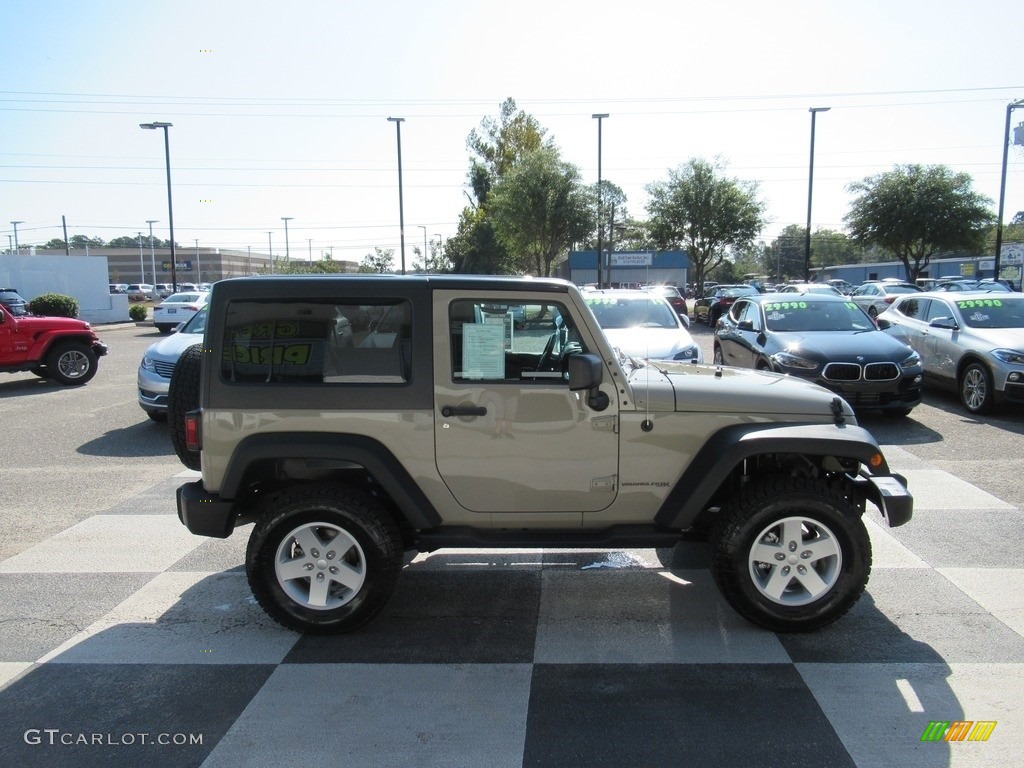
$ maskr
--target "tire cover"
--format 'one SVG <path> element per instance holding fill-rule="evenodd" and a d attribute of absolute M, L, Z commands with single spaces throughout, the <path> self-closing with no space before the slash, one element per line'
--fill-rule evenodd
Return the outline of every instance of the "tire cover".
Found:
<path fill-rule="evenodd" d="M 168 424 L 171 440 L 177 456 L 186 467 L 195 470 L 201 470 L 201 459 L 199 451 L 190 451 L 187 447 L 185 429 L 185 414 L 199 407 L 201 371 L 201 345 L 197 344 L 186 349 L 181 355 L 175 365 L 168 392 Z"/>

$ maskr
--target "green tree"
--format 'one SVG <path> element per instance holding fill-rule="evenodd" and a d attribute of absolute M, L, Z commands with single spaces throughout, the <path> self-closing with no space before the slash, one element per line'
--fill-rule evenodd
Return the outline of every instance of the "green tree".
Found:
<path fill-rule="evenodd" d="M 825 228 L 821 228 L 814 231 L 811 238 L 811 266 L 824 267 L 863 262 L 865 257 L 863 249 L 848 236 L 844 233 Z"/>
<path fill-rule="evenodd" d="M 723 262 L 730 247 L 741 248 L 751 244 L 764 226 L 764 204 L 758 200 L 756 183 L 724 177 L 725 165 L 718 161 L 712 163 L 702 159 L 691 159 L 687 164 L 669 172 L 669 180 L 648 185 L 647 190 L 651 198 L 647 207 L 652 238 L 659 250 L 685 249 L 694 268 L 694 280 L 701 287 L 707 273 Z"/>
<path fill-rule="evenodd" d="M 847 187 L 855 196 L 845 220 L 854 240 L 864 246 L 876 246 L 892 254 L 902 262 L 909 280 L 914 282 L 928 266 L 932 257 L 939 253 L 958 250 L 977 251 L 983 248 L 986 228 L 993 223 L 990 199 L 973 191 L 971 177 L 965 173 L 955 173 L 946 166 L 897 165 L 894 170 L 868 177 Z"/>
<path fill-rule="evenodd" d="M 471 131 L 467 139 L 467 147 L 471 152 L 467 195 L 470 205 L 461 213 L 457 235 L 448 242 L 447 253 L 456 271 L 484 274 L 514 273 L 517 268 L 501 240 L 497 237 L 488 212 L 490 192 L 528 153 L 553 144 L 545 139 L 545 131 L 535 118 L 517 108 L 514 100 L 510 98 L 501 103 L 498 118 L 486 117 L 482 119 L 480 127 Z"/>
<path fill-rule="evenodd" d="M 70 238 L 70 246 L 73 248 L 83 249 L 87 246 L 92 247 L 103 247 L 105 244 L 103 238 L 90 237 L 82 235 L 75 235 Z"/>
<path fill-rule="evenodd" d="M 766 274 L 772 275 L 775 280 L 780 282 L 790 279 L 803 279 L 805 268 L 805 246 L 806 229 L 798 225 L 787 225 L 765 249 L 764 267 Z"/>
<path fill-rule="evenodd" d="M 376 246 L 374 254 L 367 254 L 364 258 L 358 269 L 359 273 L 375 273 L 386 274 L 394 272 L 394 249 L 382 249 Z"/>
<path fill-rule="evenodd" d="M 579 169 L 560 158 L 556 148 L 545 147 L 526 154 L 491 191 L 489 207 L 497 235 L 509 251 L 515 254 L 520 271 L 543 277 L 550 276 L 552 264 L 558 256 L 565 254 L 570 246 L 586 236 L 593 226 L 593 199 L 589 191 L 581 184 Z"/>
<path fill-rule="evenodd" d="M 107 247 L 112 248 L 139 248 L 140 239 L 136 236 L 122 236 L 112 239 L 107 243 Z M 148 247 L 148 236 L 143 236 L 142 241 L 144 247 Z"/>
<path fill-rule="evenodd" d="M 66 243 L 63 239 L 57 238 L 53 238 L 41 246 L 41 249 L 50 250 L 65 250 Z"/>

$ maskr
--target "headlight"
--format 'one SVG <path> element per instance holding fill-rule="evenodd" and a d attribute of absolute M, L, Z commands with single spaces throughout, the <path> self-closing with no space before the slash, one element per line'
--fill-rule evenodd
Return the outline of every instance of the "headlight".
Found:
<path fill-rule="evenodd" d="M 991 354 L 1002 362 L 1012 364 L 1024 364 L 1024 352 L 1008 349 L 995 349 Z"/>
<path fill-rule="evenodd" d="M 695 344 L 676 353 L 673 359 L 678 360 L 694 360 L 698 359 L 700 355 L 700 351 L 698 346 Z"/>
<path fill-rule="evenodd" d="M 144 370 L 155 373 L 156 369 L 154 360 L 148 356 L 144 356 L 142 361 L 141 366 Z"/>
<path fill-rule="evenodd" d="M 778 365 L 783 368 L 793 368 L 805 370 L 813 370 L 819 368 L 819 362 L 805 358 L 789 352 L 779 352 L 771 356 L 771 359 Z"/>
<path fill-rule="evenodd" d="M 899 363 L 902 369 L 907 369 L 921 365 L 921 359 L 918 353 L 912 351 L 912 354 Z"/>

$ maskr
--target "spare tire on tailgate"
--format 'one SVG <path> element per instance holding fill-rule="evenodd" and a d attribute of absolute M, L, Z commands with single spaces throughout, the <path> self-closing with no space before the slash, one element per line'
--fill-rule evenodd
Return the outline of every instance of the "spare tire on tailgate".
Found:
<path fill-rule="evenodd" d="M 197 344 L 186 349 L 175 364 L 168 391 L 168 424 L 172 443 L 178 457 L 185 466 L 194 470 L 201 470 L 200 452 L 189 450 L 186 443 L 185 414 L 199 407 L 201 372 L 201 345 Z"/>

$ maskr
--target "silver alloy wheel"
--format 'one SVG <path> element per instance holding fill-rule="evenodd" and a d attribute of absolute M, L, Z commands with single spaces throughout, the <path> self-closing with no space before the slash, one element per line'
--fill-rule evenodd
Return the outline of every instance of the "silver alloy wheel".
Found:
<path fill-rule="evenodd" d="M 961 386 L 963 401 L 966 407 L 971 411 L 977 411 L 984 406 L 988 393 L 988 382 L 984 371 L 976 366 L 971 366 L 964 374 L 963 381 Z"/>
<path fill-rule="evenodd" d="M 840 544 L 831 530 L 820 522 L 806 517 L 787 517 L 772 523 L 758 534 L 748 554 L 748 568 L 754 585 L 764 597 L 778 604 L 788 606 L 803 606 L 815 601 L 832 589 L 842 573 L 842 554 Z"/>
<path fill-rule="evenodd" d="M 274 561 L 275 574 L 279 585 L 292 600 L 305 608 L 316 610 L 331 610 L 346 604 L 356 596 L 367 579 L 367 564 L 363 549 L 351 534 L 336 525 L 325 523 L 309 523 L 297 527 L 284 537 L 277 549 Z"/>
<path fill-rule="evenodd" d="M 64 375 L 67 379 L 77 379 L 82 377 L 89 371 L 91 363 L 88 357 L 82 350 L 76 349 L 69 349 L 57 357 L 57 367 L 60 373 Z"/>

